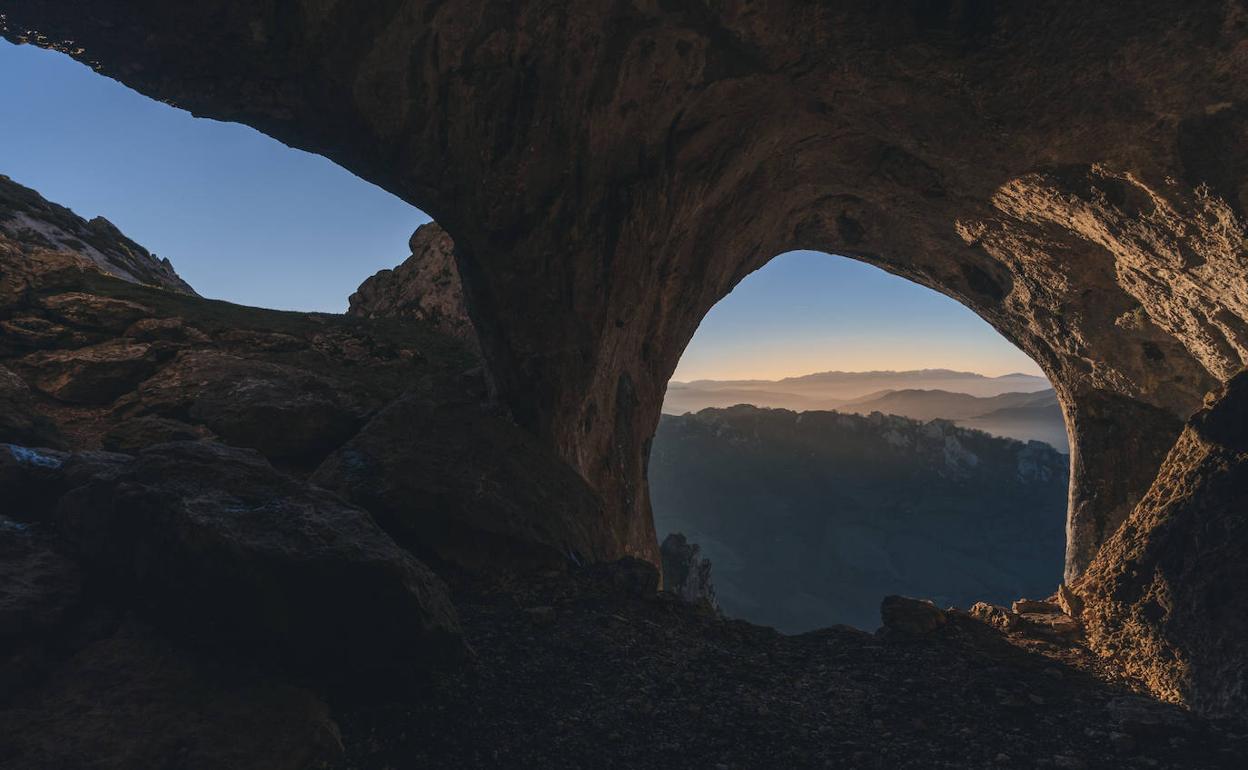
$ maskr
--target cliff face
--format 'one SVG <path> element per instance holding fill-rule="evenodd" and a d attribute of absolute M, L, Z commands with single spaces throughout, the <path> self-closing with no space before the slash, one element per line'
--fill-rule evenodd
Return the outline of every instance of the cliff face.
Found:
<path fill-rule="evenodd" d="M 149 285 L 180 293 L 195 294 L 192 288 L 177 275 L 168 259 L 158 259 L 144 248 L 125 236 L 111 223 L 102 217 L 84 220 L 65 207 L 47 201 L 35 191 L 17 184 L 6 176 L 0 175 L 0 234 L 11 244 L 23 249 L 44 249 L 74 253 L 89 261 L 104 272 L 127 281 Z"/>
<path fill-rule="evenodd" d="M 1248 359 L 1248 277 L 1244 219 L 1248 204 L 1248 24 L 1243 3 L 917 2 L 646 4 L 402 0 L 370 4 L 131 0 L 102 7 L 91 0 L 13 0 L 5 4 L 5 38 L 57 48 L 149 95 L 214 118 L 244 122 L 294 146 L 322 154 L 431 213 L 454 238 L 467 300 L 493 385 L 518 424 L 581 473 L 604 503 L 592 526 L 626 552 L 658 561 L 643 459 L 659 417 L 664 387 L 701 318 L 747 273 L 790 248 L 812 248 L 856 257 L 955 297 L 983 316 L 1042 365 L 1058 393 L 1073 439 L 1066 575 L 1076 577 L 1143 497 L 1191 413 Z"/>

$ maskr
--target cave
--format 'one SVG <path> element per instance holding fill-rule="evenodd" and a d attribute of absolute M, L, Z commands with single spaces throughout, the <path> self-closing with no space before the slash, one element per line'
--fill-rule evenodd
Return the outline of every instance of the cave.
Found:
<path fill-rule="evenodd" d="M 1072 442 L 1064 594 L 1086 629 L 1089 648 L 1145 683 L 1154 695 L 1206 715 L 1241 717 L 1248 706 L 1245 491 L 1248 330 L 1248 58 L 1248 13 L 1242 3 L 998 4 L 975 0 L 814 3 L 499 3 L 396 0 L 367 4 L 207 0 L 188 6 L 148 0 L 9 0 L 0 18 L 6 40 L 56 49 L 148 96 L 214 119 L 245 123 L 295 148 L 317 153 L 427 212 L 449 233 L 484 368 L 484 386 L 509 421 L 507 442 L 571 470 L 577 502 L 548 515 L 539 528 L 579 562 L 659 561 L 644 467 L 667 383 L 703 316 L 747 275 L 779 253 L 800 248 L 849 256 L 950 296 L 970 308 L 1036 362 L 1054 385 Z M 453 548 L 464 560 L 507 551 L 507 537 L 479 541 L 456 534 Z M 534 526 L 521 517 L 500 528 L 528 533 Z"/>

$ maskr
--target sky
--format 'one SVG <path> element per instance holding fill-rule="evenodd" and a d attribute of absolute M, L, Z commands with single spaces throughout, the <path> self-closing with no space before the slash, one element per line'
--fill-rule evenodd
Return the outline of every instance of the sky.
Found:
<path fill-rule="evenodd" d="M 343 312 L 350 293 L 369 275 L 405 260 L 410 232 L 430 219 L 424 213 L 319 156 L 292 149 L 248 127 L 192 117 L 189 113 L 144 97 L 58 53 L 0 42 L 0 172 L 87 218 L 102 215 L 155 254 L 170 258 L 179 274 L 204 296 L 277 309 Z M 995 375 L 1018 371 L 1040 373 L 1036 365 L 969 310 L 945 296 L 854 260 L 813 252 L 793 252 L 776 258 L 746 279 L 708 314 L 682 358 L 674 379 L 769 379 L 829 370 L 949 368 Z"/>

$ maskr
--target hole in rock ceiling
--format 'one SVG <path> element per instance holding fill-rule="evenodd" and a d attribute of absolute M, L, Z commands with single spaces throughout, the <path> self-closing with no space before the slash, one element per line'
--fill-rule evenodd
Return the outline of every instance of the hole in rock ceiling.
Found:
<path fill-rule="evenodd" d="M 411 231 L 430 219 L 417 209 L 317 155 L 290 148 L 246 126 L 203 119 L 148 98 L 56 52 L 0 42 L 0 127 L 0 173 L 87 218 L 102 216 L 139 244 L 172 263 L 175 270 L 201 295 L 247 305 L 293 310 L 343 312 L 350 294 L 366 277 L 404 261 Z"/>
<path fill-rule="evenodd" d="M 1047 597 L 1061 581 L 1069 467 L 1063 417 L 1052 389 L 1037 366 L 970 310 L 943 295 L 855 260 L 813 252 L 789 252 L 748 277 L 706 315 L 671 380 L 648 466 L 656 529 L 664 549 L 666 587 L 693 597 L 703 590 L 705 570 L 697 558 L 710 559 L 710 584 L 724 613 L 792 633 L 838 624 L 878 628 L 880 599 L 890 593 L 931 599 L 943 607 Z M 696 557 L 674 537 L 674 532 L 701 549 Z"/>

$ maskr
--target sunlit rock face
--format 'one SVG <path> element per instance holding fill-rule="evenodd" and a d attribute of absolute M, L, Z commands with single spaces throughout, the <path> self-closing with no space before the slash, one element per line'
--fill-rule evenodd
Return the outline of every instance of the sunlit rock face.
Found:
<path fill-rule="evenodd" d="M 1121 662 L 1164 698 L 1193 705 L 1198 710 L 1230 716 L 1248 713 L 1248 620 L 1242 588 L 1248 585 L 1248 460 L 1248 371 L 1233 378 L 1185 428 L 1147 494 L 1103 547 L 1078 586 L 1088 607 L 1082 614 L 1093 647 Z"/>
<path fill-rule="evenodd" d="M 946 293 L 970 306 L 1035 359 L 1054 383 L 1073 433 L 1067 574 L 1076 577 L 1141 498 L 1202 396 L 1242 367 L 1248 354 L 1248 278 L 1244 218 L 1248 202 L 1248 11 L 1239 3 L 1089 3 L 877 2 L 692 5 L 585 3 L 513 6 L 478 0 L 444 3 L 403 0 L 367 4 L 133 0 L 104 7 L 88 0 L 14 0 L 6 4 L 6 38 L 58 48 L 143 92 L 214 118 L 244 122 L 294 146 L 322 154 L 431 213 L 455 240 L 457 262 L 494 389 L 521 425 L 578 469 L 605 502 L 601 523 L 626 552 L 658 561 L 643 461 L 669 376 L 705 312 L 749 272 L 787 249 L 806 248 L 851 255 Z"/>

